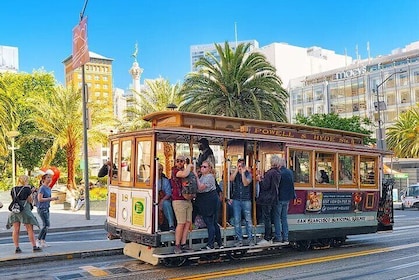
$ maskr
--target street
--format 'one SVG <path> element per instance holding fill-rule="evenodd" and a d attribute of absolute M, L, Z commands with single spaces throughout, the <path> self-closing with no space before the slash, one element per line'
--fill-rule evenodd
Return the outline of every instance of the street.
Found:
<path fill-rule="evenodd" d="M 393 232 L 354 236 L 350 236 L 345 245 L 339 248 L 334 248 L 299 252 L 289 248 L 284 250 L 278 255 L 260 258 L 251 258 L 243 260 L 169 268 L 145 264 L 122 255 L 116 256 L 91 257 L 79 259 L 60 261 L 53 261 L 31 265 L 26 265 L 25 269 L 10 267 L 0 269 L 0 279 L 24 279 L 29 278 L 56 279 L 165 279 L 173 278 L 178 279 L 311 279 L 378 279 L 382 280 L 391 279 L 419 279 L 419 274 L 417 268 L 419 264 L 419 239 L 417 232 L 419 225 L 419 210 L 395 210 L 396 223 Z M 105 238 L 104 230 L 91 230 L 63 233 L 56 233 L 48 236 L 52 247 L 55 241 L 82 242 L 99 240 Z M 7 242 L 4 238 L 0 242 Z"/>

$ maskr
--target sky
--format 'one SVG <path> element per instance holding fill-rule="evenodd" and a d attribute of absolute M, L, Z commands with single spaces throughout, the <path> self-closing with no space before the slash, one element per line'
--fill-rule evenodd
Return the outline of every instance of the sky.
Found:
<path fill-rule="evenodd" d="M 146 79 L 165 78 L 172 83 L 181 82 L 190 71 L 190 45 L 221 43 L 226 41 L 245 40 L 257 40 L 261 46 L 279 42 L 306 48 L 316 46 L 334 51 L 338 54 L 346 54 L 356 58 L 356 45 L 361 59 L 368 57 L 367 42 L 369 42 L 371 57 L 390 54 L 393 49 L 402 48 L 411 43 L 419 40 L 419 0 L 288 0 L 270 0 L 258 1 L 238 0 L 234 1 L 224 0 L 198 1 L 186 0 L 89 0 L 84 14 L 88 19 L 88 40 L 89 50 L 109 58 L 113 58 L 113 76 L 114 87 L 129 89 L 132 79 L 128 71 L 133 62 L 134 47 L 137 42 L 139 50 L 137 57 L 138 62 L 144 71 L 141 77 L 141 83 Z M 0 7 L 1 11 L 0 24 L 0 45 L 19 47 L 19 70 L 28 73 L 41 69 L 53 73 L 59 83 L 64 84 L 64 66 L 62 61 L 72 54 L 72 29 L 80 21 L 80 15 L 86 0 L 2 0 Z"/>

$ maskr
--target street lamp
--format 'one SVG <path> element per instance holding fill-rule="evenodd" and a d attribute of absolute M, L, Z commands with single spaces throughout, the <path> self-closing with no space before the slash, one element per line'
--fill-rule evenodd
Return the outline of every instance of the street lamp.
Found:
<path fill-rule="evenodd" d="M 15 182 L 16 177 L 16 173 L 15 150 L 19 148 L 20 147 L 15 147 L 15 138 L 19 135 L 19 131 L 14 131 L 14 130 L 6 133 L 6 136 L 10 138 L 11 140 L 11 147 L 8 148 L 12 151 L 12 183 L 14 187 L 16 184 L 16 180 Z"/>
<path fill-rule="evenodd" d="M 379 87 L 380 87 L 388 80 L 393 76 L 396 74 L 404 73 L 407 71 L 400 70 L 402 71 L 395 72 L 391 74 L 386 78 L 379 84 L 374 87 L 376 88 L 372 91 L 376 93 L 377 102 L 374 102 L 375 109 L 377 110 L 378 116 L 378 138 L 377 145 L 378 149 L 382 150 L 385 148 L 384 145 L 382 127 L 381 110 L 385 110 L 386 108 L 385 102 L 379 100 Z"/>

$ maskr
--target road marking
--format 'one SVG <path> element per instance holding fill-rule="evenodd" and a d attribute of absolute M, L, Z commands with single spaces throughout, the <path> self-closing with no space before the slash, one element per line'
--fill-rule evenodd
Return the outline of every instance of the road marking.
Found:
<path fill-rule="evenodd" d="M 82 266 L 80 268 L 86 271 L 93 276 L 97 277 L 104 276 L 108 276 L 109 274 L 109 273 L 103 270 L 93 266 Z"/>
<path fill-rule="evenodd" d="M 397 246 L 362 251 L 337 255 L 328 256 L 319 258 L 302 260 L 276 264 L 267 265 L 250 267 L 243 268 L 231 270 L 221 271 L 204 274 L 199 274 L 195 275 L 178 277 L 169 279 L 174 280 L 201 279 L 209 279 L 225 277 L 246 274 L 254 272 L 258 272 L 277 269 L 313 264 L 344 259 L 388 252 L 393 251 L 409 248 L 415 247 L 419 247 L 419 242 L 415 243 Z"/>

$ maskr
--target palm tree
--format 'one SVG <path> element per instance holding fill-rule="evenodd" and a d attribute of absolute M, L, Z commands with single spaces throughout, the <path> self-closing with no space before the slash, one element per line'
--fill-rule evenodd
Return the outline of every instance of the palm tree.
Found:
<path fill-rule="evenodd" d="M 226 41 L 224 48 L 218 44 L 214 44 L 220 58 L 219 61 L 215 55 L 209 53 L 195 64 L 200 71 L 189 73 L 187 76 L 181 93 L 184 101 L 181 105 L 180 110 L 209 114 L 226 116 L 279 121 L 286 121 L 286 105 L 288 94 L 282 87 L 282 82 L 276 74 L 276 70 L 266 59 L 263 55 L 257 52 L 253 52 L 249 53 L 250 44 L 239 44 L 234 51 Z"/>
<path fill-rule="evenodd" d="M 149 123 L 142 120 L 142 117 L 150 113 L 167 110 L 167 105 L 172 104 L 178 106 L 181 102 L 180 92 L 181 88 L 180 84 L 171 85 L 169 81 L 165 79 L 159 78 L 158 79 L 145 81 L 146 88 L 140 92 L 134 92 L 135 96 L 127 101 L 135 105 L 126 110 L 127 115 L 132 119 L 130 120 L 128 130 L 134 130 L 143 127 L 149 126 Z M 173 155 L 174 148 L 168 142 L 163 142 L 164 148 L 165 164 L 166 168 L 170 166 L 170 159 Z"/>
<path fill-rule="evenodd" d="M 82 106 L 82 95 L 79 90 L 71 88 L 67 88 L 57 87 L 55 92 L 49 95 L 36 97 L 32 102 L 34 113 L 33 120 L 42 135 L 37 137 L 43 137 L 51 139 L 53 143 L 47 152 L 43 162 L 43 166 L 48 166 L 54 158 L 59 147 L 65 151 L 67 163 L 67 188 L 72 189 L 76 188 L 75 176 L 76 164 L 76 160 L 80 153 L 83 137 Z M 93 125 L 88 131 L 89 145 L 95 144 L 99 141 L 106 143 L 108 129 L 103 129 L 103 126 L 110 123 L 112 119 L 110 112 L 107 112 L 105 108 L 99 104 L 88 104 L 89 110 L 93 124 L 97 123 L 98 125 Z"/>
<path fill-rule="evenodd" d="M 419 157 L 419 103 L 416 107 L 412 108 L 405 113 L 401 114 L 398 119 L 392 126 L 387 129 L 387 135 L 386 140 L 388 148 L 394 152 L 397 157 L 404 157 L 415 158 Z"/>
<path fill-rule="evenodd" d="M 133 90 L 134 96 L 126 101 L 133 105 L 126 109 L 125 112 L 129 120 L 127 125 L 129 126 L 122 130 L 134 130 L 139 128 L 148 126 L 149 124 L 143 121 L 142 117 L 150 113 L 167 110 L 167 106 L 170 104 L 180 105 L 181 99 L 179 94 L 181 87 L 179 83 L 171 85 L 169 81 L 160 77 L 158 79 L 145 81 L 145 88 L 139 92 Z"/>

